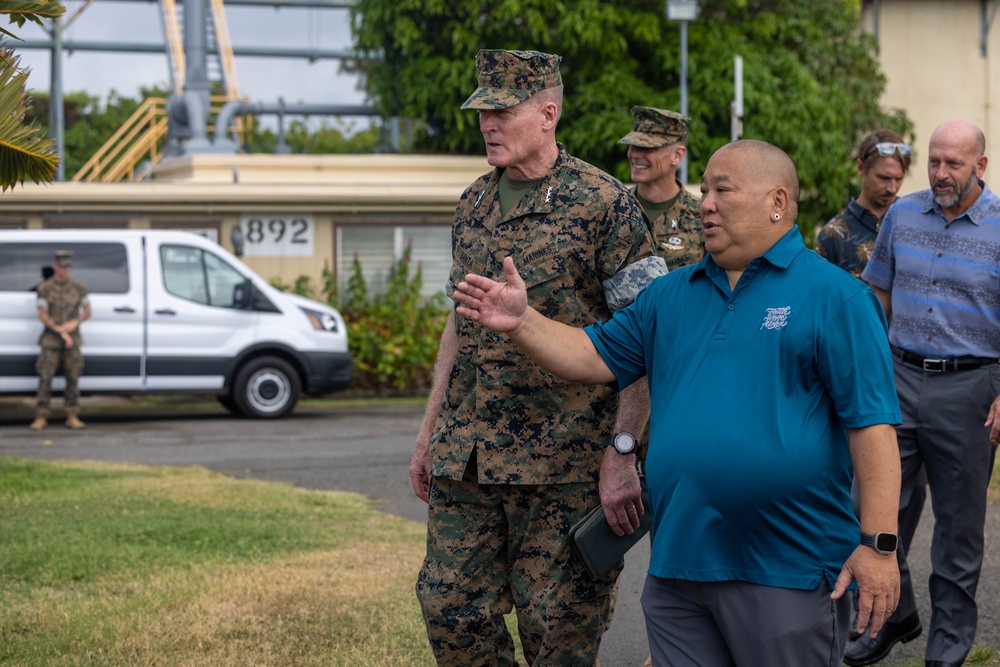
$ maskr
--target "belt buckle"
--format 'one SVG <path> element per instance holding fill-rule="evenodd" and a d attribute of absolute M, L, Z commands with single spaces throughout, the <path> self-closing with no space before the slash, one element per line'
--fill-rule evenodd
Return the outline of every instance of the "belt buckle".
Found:
<path fill-rule="evenodd" d="M 945 372 L 947 368 L 948 359 L 924 359 L 922 363 L 922 368 L 924 372 L 934 372 L 938 373 Z"/>

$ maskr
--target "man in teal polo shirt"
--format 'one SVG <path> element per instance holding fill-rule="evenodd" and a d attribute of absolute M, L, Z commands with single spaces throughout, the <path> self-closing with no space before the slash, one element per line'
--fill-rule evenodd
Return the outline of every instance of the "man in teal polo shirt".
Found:
<path fill-rule="evenodd" d="M 701 211 L 709 257 L 658 279 L 608 322 L 579 329 L 548 320 L 526 306 L 524 286 L 510 258 L 505 261 L 505 284 L 470 274 L 457 288 L 458 313 L 494 330 L 506 332 L 522 351 L 547 370 L 572 382 L 616 382 L 620 389 L 647 375 L 652 405 L 650 444 L 646 464 L 653 514 L 653 550 L 642 600 L 654 664 L 659 666 L 744 665 L 841 667 L 852 605 L 843 594 L 855 578 L 859 586 L 859 627 L 874 636 L 897 604 L 899 580 L 894 555 L 900 471 L 893 424 L 900 422 L 884 319 L 874 293 L 858 280 L 806 249 L 795 225 L 799 184 L 793 163 L 782 150 L 761 141 L 738 141 L 723 147 L 710 160 L 702 181 Z M 862 494 L 860 527 L 850 500 L 852 467 Z"/>

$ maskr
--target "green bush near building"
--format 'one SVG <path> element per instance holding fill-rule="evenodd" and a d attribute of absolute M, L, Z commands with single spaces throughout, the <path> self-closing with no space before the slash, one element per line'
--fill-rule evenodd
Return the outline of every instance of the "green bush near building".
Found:
<path fill-rule="evenodd" d="M 273 278 L 270 283 L 280 289 L 311 298 L 318 298 L 339 309 L 347 323 L 349 349 L 355 363 L 352 387 L 356 392 L 368 395 L 389 396 L 426 395 L 430 389 L 441 335 L 450 311 L 446 297 L 440 293 L 428 299 L 421 295 L 423 277 L 421 267 L 412 265 L 410 247 L 396 263 L 384 293 L 371 293 L 364 277 L 360 261 L 354 257 L 346 291 L 341 295 L 332 272 L 328 267 L 323 270 L 321 293 L 316 295 L 311 276 L 300 275 L 291 286 Z"/>

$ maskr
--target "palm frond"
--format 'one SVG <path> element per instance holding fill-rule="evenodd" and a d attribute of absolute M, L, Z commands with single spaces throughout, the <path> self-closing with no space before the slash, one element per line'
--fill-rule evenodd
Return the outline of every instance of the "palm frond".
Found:
<path fill-rule="evenodd" d="M 0 0 L 0 14 L 8 14 L 10 23 L 15 23 L 22 28 L 27 19 L 42 26 L 42 18 L 55 18 L 65 13 L 65 8 L 53 0 Z M 17 38 L 6 31 L 2 32 Z"/>
<path fill-rule="evenodd" d="M 6 51 L 0 59 L 0 192 L 19 183 L 23 184 L 26 179 L 39 183 L 52 181 L 60 158 L 55 154 L 52 142 L 40 135 L 38 127 L 24 121 L 27 104 L 27 96 L 25 88 L 26 74 L 18 71 L 19 58 Z"/>

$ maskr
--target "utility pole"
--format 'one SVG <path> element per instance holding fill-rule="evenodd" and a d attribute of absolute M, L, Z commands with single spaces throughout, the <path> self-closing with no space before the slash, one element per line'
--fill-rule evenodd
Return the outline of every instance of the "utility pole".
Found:
<path fill-rule="evenodd" d="M 667 20 L 680 21 L 680 113 L 688 117 L 687 64 L 688 49 L 687 28 L 689 22 L 697 19 L 698 9 L 697 0 L 667 0 Z M 686 152 L 678 168 L 679 177 L 682 183 L 687 184 L 688 160 Z"/>
<path fill-rule="evenodd" d="M 734 56 L 734 98 L 730 105 L 731 127 L 731 141 L 736 141 L 742 136 L 743 130 L 743 117 L 744 113 L 743 96 L 743 60 L 741 56 Z"/>

